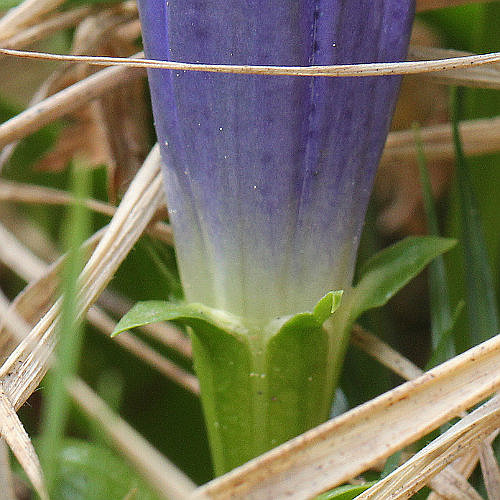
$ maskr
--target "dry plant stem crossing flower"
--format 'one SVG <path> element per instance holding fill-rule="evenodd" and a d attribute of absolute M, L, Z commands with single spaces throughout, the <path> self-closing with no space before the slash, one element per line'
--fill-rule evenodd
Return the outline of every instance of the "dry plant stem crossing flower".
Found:
<path fill-rule="evenodd" d="M 442 73 L 469 68 L 476 68 L 500 62 L 500 53 L 496 52 L 460 57 L 456 57 L 418 61 L 412 61 L 388 63 L 365 63 L 333 65 L 301 66 L 211 64 L 207 64 L 166 61 L 154 59 L 143 59 L 138 56 L 125 58 L 121 57 L 91 56 L 65 55 L 0 48 L 0 54 L 23 58 L 70 62 L 84 62 L 88 64 L 102 66 L 124 66 L 134 68 L 171 69 L 169 70 L 232 74 L 290 76 L 320 76 L 333 78 L 355 76 L 385 76 Z"/>

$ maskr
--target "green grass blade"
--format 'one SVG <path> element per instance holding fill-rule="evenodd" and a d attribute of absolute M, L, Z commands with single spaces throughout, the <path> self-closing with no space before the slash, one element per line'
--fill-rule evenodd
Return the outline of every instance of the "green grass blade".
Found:
<path fill-rule="evenodd" d="M 430 263 L 428 272 L 429 280 L 430 310 L 431 318 L 431 339 L 433 355 L 433 364 L 439 364 L 454 356 L 455 352 L 453 340 L 447 333 L 451 331 L 453 324 L 448 284 L 443 256 L 438 256 Z M 427 220 L 428 234 L 439 236 L 440 232 L 436 210 L 429 177 L 425 155 L 418 126 L 414 126 L 417 154 L 417 161 L 419 169 L 424 205 Z"/>
<path fill-rule="evenodd" d="M 481 220 L 466 161 L 463 150 L 459 132 L 459 121 L 461 101 L 461 95 L 457 89 L 452 89 L 452 119 L 453 137 L 456 155 L 456 170 L 458 193 L 462 224 L 462 241 L 464 253 L 467 305 L 470 328 L 470 337 L 473 344 L 477 344 L 486 340 L 498 332 L 499 324 L 496 297 Z"/>
<path fill-rule="evenodd" d="M 70 408 L 70 401 L 66 391 L 65 383 L 76 373 L 83 338 L 81 325 L 77 321 L 76 316 L 78 296 L 77 289 L 78 278 L 83 263 L 80 247 L 89 231 L 89 216 L 86 208 L 78 202 L 88 196 L 90 175 L 84 167 L 74 169 L 73 186 L 74 194 L 77 201 L 71 208 L 65 239 L 68 256 L 62 280 L 63 301 L 59 329 L 59 341 L 56 351 L 56 361 L 48 376 L 43 413 L 43 420 L 41 440 L 41 459 L 50 494 L 56 484 L 57 459 L 63 446 L 64 434 Z"/>

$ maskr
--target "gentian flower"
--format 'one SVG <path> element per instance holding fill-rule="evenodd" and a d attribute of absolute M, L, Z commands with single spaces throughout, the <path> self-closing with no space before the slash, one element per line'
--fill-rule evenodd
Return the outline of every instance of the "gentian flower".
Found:
<path fill-rule="evenodd" d="M 264 324 L 272 318 L 308 310 L 329 290 L 350 287 L 357 248 L 372 184 L 391 119 L 400 80 L 399 76 L 344 78 L 215 74 L 151 69 L 149 77 L 157 134 L 162 152 L 169 213 L 174 230 L 179 267 L 187 299 L 236 314 L 252 324 Z M 139 0 L 145 50 L 148 58 L 199 63 L 299 66 L 401 61 L 405 58 L 413 18 L 414 0 L 268 0 L 264 2 L 236 0 Z"/>
<path fill-rule="evenodd" d="M 399 76 L 346 78 L 243 75 L 149 69 L 149 78 L 155 123 L 162 154 L 169 216 L 173 226 L 180 273 L 188 304 L 140 305 L 130 317 L 129 328 L 139 315 L 144 321 L 177 320 L 193 328 L 193 351 L 216 472 L 224 472 L 327 419 L 343 357 L 350 323 L 344 312 L 335 317 L 338 330 L 322 327 L 335 308 L 332 290 L 349 289 L 365 213 L 375 173 L 389 127 L 400 80 Z M 299 66 L 398 61 L 405 59 L 414 11 L 414 0 L 138 0 L 147 58 L 196 63 Z"/>

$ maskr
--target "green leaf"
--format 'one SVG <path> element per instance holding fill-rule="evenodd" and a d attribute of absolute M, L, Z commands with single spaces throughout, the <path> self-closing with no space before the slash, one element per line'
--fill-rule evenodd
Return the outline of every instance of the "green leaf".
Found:
<path fill-rule="evenodd" d="M 450 351 L 450 345 L 453 339 L 452 336 L 456 328 L 457 322 L 463 311 L 466 303 L 462 300 L 457 305 L 452 315 L 451 322 L 449 329 L 440 332 L 439 342 L 433 350 L 431 357 L 427 364 L 425 369 L 428 370 L 442 363 L 448 359 L 448 355 Z"/>
<path fill-rule="evenodd" d="M 17 6 L 23 1 L 21 0 L 0 0 L 0 10 L 4 11 Z"/>
<path fill-rule="evenodd" d="M 78 440 L 67 440 L 56 459 L 57 465 L 57 481 L 51 498 L 55 500 L 103 500 L 128 498 L 140 500 L 159 500 L 156 495 L 141 477 L 118 455 L 106 448 Z"/>
<path fill-rule="evenodd" d="M 453 339 L 450 335 L 454 324 L 451 310 L 449 289 L 444 260 L 442 256 L 438 256 L 429 266 L 429 287 L 431 322 L 431 339 L 433 355 L 433 363 L 439 364 L 456 355 Z M 420 174 L 420 179 L 427 221 L 427 227 L 429 234 L 437 236 L 440 234 L 436 210 L 423 147 L 418 127 L 414 126 L 415 140 L 417 151 L 417 157 Z"/>
<path fill-rule="evenodd" d="M 332 490 L 317 496 L 315 500 L 351 500 L 358 496 L 376 483 L 377 482 L 371 482 L 361 485 L 344 485 L 336 488 Z"/>
<path fill-rule="evenodd" d="M 370 259 L 362 268 L 362 276 L 349 298 L 349 311 L 350 321 L 354 322 L 362 313 L 372 308 L 383 306 L 402 288 L 412 279 L 420 273 L 434 258 L 451 249 L 456 244 L 456 240 L 429 236 L 422 237 L 409 237 L 383 250 Z"/>
<path fill-rule="evenodd" d="M 380 475 L 380 479 L 383 479 L 389 475 L 395 470 L 397 469 L 400 463 L 401 459 L 401 450 L 399 450 L 392 455 L 388 457 L 385 463 L 384 468 Z"/>
<path fill-rule="evenodd" d="M 331 338 L 321 325 L 338 309 L 343 292 L 337 291 L 326 294 L 316 305 L 313 313 L 306 312 L 292 316 L 277 329 L 270 334 L 265 350 L 266 355 L 262 362 L 261 370 L 266 378 L 260 391 L 266 397 L 272 419 L 268 419 L 267 429 L 273 445 L 286 441 L 326 420 L 329 414 L 335 388 L 336 373 L 343 360 L 336 358 L 330 346 Z"/>
<path fill-rule="evenodd" d="M 496 296 L 478 205 L 473 189 L 471 180 L 463 150 L 458 127 L 459 119 L 460 96 L 455 88 L 452 97 L 452 126 L 456 157 L 456 170 L 462 227 L 462 238 L 465 262 L 465 267 L 467 302 L 470 330 L 470 334 L 473 344 L 477 344 L 490 338 L 499 331 L 499 323 Z"/>
<path fill-rule="evenodd" d="M 337 310 L 340 305 L 343 294 L 343 291 L 331 291 L 324 296 L 316 305 L 313 310 L 313 314 L 319 323 L 322 324 Z"/>
<path fill-rule="evenodd" d="M 176 321 L 195 328 L 201 326 L 205 327 L 210 327 L 234 334 L 248 334 L 247 330 L 242 324 L 239 318 L 223 311 L 218 310 L 196 303 L 191 304 L 160 301 L 151 301 L 139 302 L 119 321 L 114 330 L 112 336 L 114 336 L 127 330 L 153 323 L 164 321 Z"/>

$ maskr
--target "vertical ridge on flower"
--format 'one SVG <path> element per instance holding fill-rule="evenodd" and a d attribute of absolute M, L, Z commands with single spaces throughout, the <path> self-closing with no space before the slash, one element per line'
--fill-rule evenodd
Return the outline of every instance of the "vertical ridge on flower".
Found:
<path fill-rule="evenodd" d="M 157 132 L 162 151 L 169 212 L 174 229 L 180 270 L 187 299 L 238 314 L 250 322 L 265 323 L 274 317 L 308 310 L 326 291 L 350 287 L 353 266 L 372 183 L 389 126 L 400 77 L 327 78 L 216 74 L 152 69 L 149 76 Z M 398 61 L 405 58 L 414 12 L 414 0 L 233 0 L 139 0 L 146 57 L 175 61 L 227 64 L 289 65 L 297 66 Z"/>

